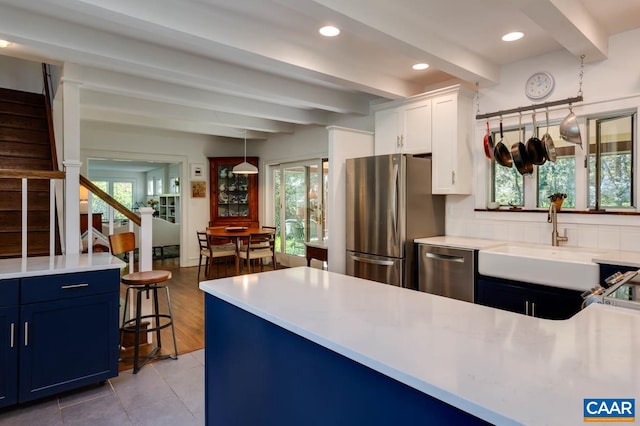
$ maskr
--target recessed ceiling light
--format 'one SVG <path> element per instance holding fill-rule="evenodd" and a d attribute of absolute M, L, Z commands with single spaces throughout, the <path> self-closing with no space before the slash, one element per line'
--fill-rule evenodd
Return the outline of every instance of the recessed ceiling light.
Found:
<path fill-rule="evenodd" d="M 5 48 L 11 45 L 12 43 L 6 40 L 0 40 L 0 48 Z"/>
<path fill-rule="evenodd" d="M 327 37 L 334 37 L 340 34 L 340 29 L 334 26 L 324 26 L 319 29 L 320 34 Z"/>
<path fill-rule="evenodd" d="M 515 41 L 520 39 L 525 35 L 521 32 L 510 32 L 512 33 L 505 34 L 502 38 L 503 41 Z"/>
<path fill-rule="evenodd" d="M 412 66 L 412 68 L 415 70 L 424 70 L 428 68 L 429 66 L 428 64 L 424 63 L 417 63 Z"/>

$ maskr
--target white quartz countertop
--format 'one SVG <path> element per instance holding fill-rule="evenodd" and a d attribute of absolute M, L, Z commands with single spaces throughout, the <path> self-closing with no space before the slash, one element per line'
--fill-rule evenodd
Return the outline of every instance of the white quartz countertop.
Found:
<path fill-rule="evenodd" d="M 96 253 L 91 255 L 87 254 L 32 257 L 24 259 L 20 258 L 0 259 L 0 279 L 6 279 L 38 276 L 69 273 L 95 271 L 109 269 L 121 269 L 126 263 L 108 253 Z"/>
<path fill-rule="evenodd" d="M 532 247 L 550 247 L 550 244 L 536 244 L 516 242 L 512 242 L 500 240 L 491 240 L 467 237 L 449 236 L 437 236 L 433 237 L 414 239 L 415 243 L 443 246 L 457 248 L 481 250 L 492 248 L 507 244 L 528 245 Z M 640 252 L 624 251 L 617 250 L 582 247 L 576 247 L 561 245 L 563 248 L 592 251 L 596 253 L 592 258 L 590 262 L 597 263 L 603 263 L 640 268 Z"/>
<path fill-rule="evenodd" d="M 593 262 L 598 263 L 618 265 L 640 268 L 640 252 L 620 251 L 612 250 L 608 250 L 604 253 L 600 254 L 593 258 Z"/>
<path fill-rule="evenodd" d="M 640 395 L 640 371 L 637 367 L 640 350 L 640 313 L 633 310 L 593 304 L 566 321 L 545 320 L 311 268 L 301 267 L 200 282 L 200 289 L 208 293 L 434 397 L 494 424 L 559 425 L 583 424 L 583 398 L 634 398 Z"/>
<path fill-rule="evenodd" d="M 491 240 L 474 238 L 451 236 L 435 236 L 437 237 L 432 237 L 416 239 L 413 241 L 416 243 L 434 245 L 457 248 L 460 248 L 478 250 L 498 246 L 506 243 L 506 241 L 498 240 Z"/>

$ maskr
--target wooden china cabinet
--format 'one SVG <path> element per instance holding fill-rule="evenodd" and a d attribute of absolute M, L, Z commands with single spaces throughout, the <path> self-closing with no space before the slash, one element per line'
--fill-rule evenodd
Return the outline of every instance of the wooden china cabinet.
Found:
<path fill-rule="evenodd" d="M 244 157 L 209 157 L 210 186 L 209 190 L 210 200 L 210 219 L 209 226 L 236 226 L 259 227 L 258 210 L 258 175 L 237 175 L 232 172 L 234 166 L 243 162 Z M 246 161 L 258 167 L 258 157 L 247 157 Z"/>

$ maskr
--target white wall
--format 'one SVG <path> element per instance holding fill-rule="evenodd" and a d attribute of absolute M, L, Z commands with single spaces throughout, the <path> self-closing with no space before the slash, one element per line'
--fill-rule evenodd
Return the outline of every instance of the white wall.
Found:
<path fill-rule="evenodd" d="M 209 198 L 190 198 L 190 164 L 201 164 L 205 171 L 205 179 L 209 182 L 207 157 L 222 156 L 243 156 L 243 145 L 236 140 L 209 136 L 109 123 L 82 121 L 81 126 L 81 160 L 83 164 L 81 172 L 86 175 L 87 158 L 102 158 L 156 161 L 166 163 L 180 163 L 182 167 L 180 179 L 181 203 L 181 267 L 197 265 L 199 253 L 196 231 L 205 229 L 209 221 Z"/>
<path fill-rule="evenodd" d="M 327 213 L 329 225 L 328 252 L 328 269 L 333 272 L 346 273 L 346 229 L 348 225 L 346 221 L 346 183 L 346 170 L 345 159 L 374 155 L 374 133 L 332 126 L 329 129 L 329 188 L 330 198 L 327 202 Z"/>
<path fill-rule="evenodd" d="M 489 162 L 484 156 L 481 142 L 485 130 L 483 121 L 473 120 L 475 135 L 474 153 L 474 196 L 447 196 L 446 234 L 451 235 L 551 244 L 551 225 L 546 222 L 547 216 L 545 212 L 534 213 L 522 212 L 475 212 L 474 208 L 484 208 L 486 202 Z M 640 107 L 640 55 L 632 54 L 640 43 L 640 30 L 635 30 L 610 38 L 609 60 L 585 65 L 583 86 L 584 102 L 574 106 L 574 112 L 579 116 Z M 552 72 L 556 81 L 555 90 L 546 101 L 559 100 L 577 96 L 580 59 L 563 52 L 556 52 L 502 67 L 500 85 L 480 90 L 480 113 L 486 113 L 532 104 L 524 95 L 524 83 L 533 72 L 542 70 Z M 572 246 L 640 251 L 640 216 L 573 214 L 564 212 L 558 216 L 560 230 L 567 229 L 569 240 L 566 245 Z M 568 112 L 567 106 L 551 109 L 551 120 L 560 121 Z M 517 124 L 517 117 L 505 119 L 505 126 Z M 583 118 L 581 118 L 581 132 L 584 141 L 586 134 Z M 635 189 L 639 188 L 640 179 L 636 178 Z M 525 121 L 532 121 L 529 115 Z"/>
<path fill-rule="evenodd" d="M 38 93 L 43 93 L 44 82 L 42 72 L 41 63 L 24 60 L 12 57 L 6 56 L 0 54 L 0 68 L 3 72 L 0 72 L 0 87 L 29 92 Z"/>

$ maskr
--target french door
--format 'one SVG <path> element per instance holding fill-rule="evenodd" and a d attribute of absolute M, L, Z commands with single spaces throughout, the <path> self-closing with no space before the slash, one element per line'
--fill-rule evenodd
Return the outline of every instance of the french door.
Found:
<path fill-rule="evenodd" d="M 284 163 L 272 167 L 273 221 L 276 227 L 276 242 L 275 247 L 280 263 L 286 266 L 298 266 L 306 264 L 305 255 L 305 242 L 321 241 L 326 238 L 326 217 L 324 205 L 327 185 L 328 171 L 328 161 L 320 159 L 290 163 Z"/>

